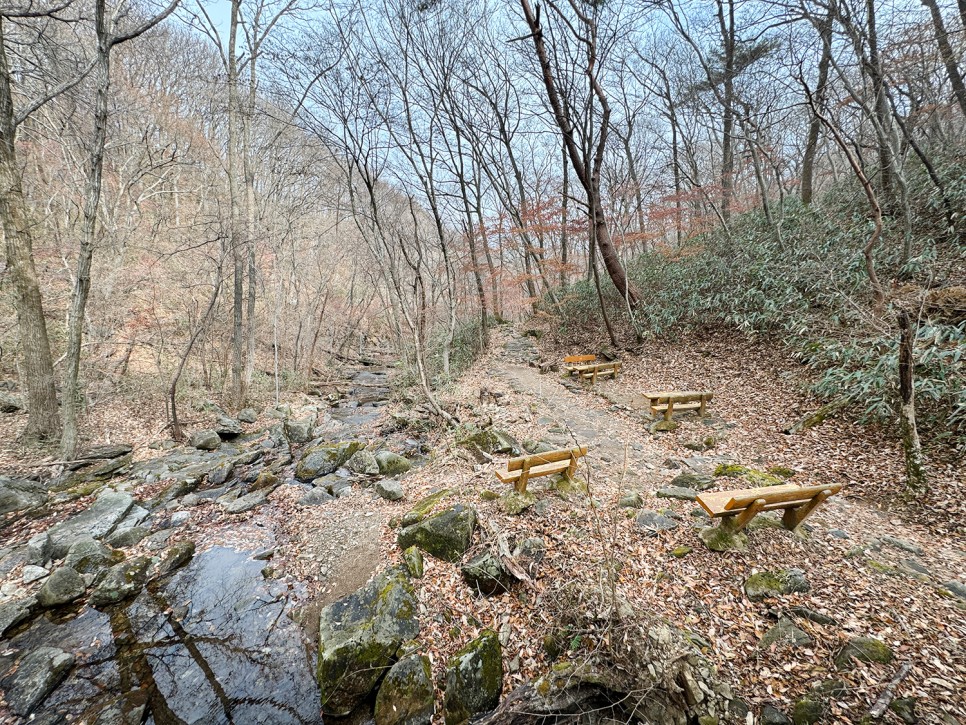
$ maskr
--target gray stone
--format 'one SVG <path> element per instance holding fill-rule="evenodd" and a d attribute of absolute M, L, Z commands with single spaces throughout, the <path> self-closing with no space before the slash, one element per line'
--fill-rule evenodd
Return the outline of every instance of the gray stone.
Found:
<path fill-rule="evenodd" d="M 951 580 L 944 583 L 943 587 L 958 598 L 966 600 L 966 584 L 955 580 Z"/>
<path fill-rule="evenodd" d="M 783 713 L 772 705 L 765 705 L 762 710 L 760 721 L 761 725 L 792 725 L 792 721 Z"/>
<path fill-rule="evenodd" d="M 314 488 L 299 499 L 298 504 L 304 506 L 313 506 L 333 501 L 335 497 L 332 495 L 322 487 L 318 487 Z"/>
<path fill-rule="evenodd" d="M 26 561 L 30 564 L 41 566 L 45 565 L 51 560 L 52 550 L 52 542 L 48 532 L 44 531 L 33 536 L 29 539 L 26 545 Z"/>
<path fill-rule="evenodd" d="M 682 473 L 671 480 L 670 485 L 675 487 L 686 488 L 702 491 L 715 487 L 715 482 L 713 476 L 696 473 Z"/>
<path fill-rule="evenodd" d="M 404 550 L 414 545 L 433 556 L 451 562 L 457 562 L 470 547 L 477 520 L 476 511 L 471 507 L 458 504 L 430 516 L 419 522 L 404 528 L 400 531 L 397 538 L 399 546 Z"/>
<path fill-rule="evenodd" d="M 137 595 L 143 588 L 151 562 L 150 557 L 140 557 L 129 562 L 123 562 L 110 568 L 91 594 L 88 602 L 95 607 L 101 607 L 115 604 Z"/>
<path fill-rule="evenodd" d="M 90 537 L 84 537 L 74 542 L 69 549 L 64 562 L 64 566 L 69 567 L 80 574 L 94 573 L 117 562 L 111 549 Z"/>
<path fill-rule="evenodd" d="M 915 711 L 917 703 L 917 698 L 913 697 L 895 698 L 890 704 L 889 709 L 906 725 L 915 725 L 919 722 L 919 718 Z"/>
<path fill-rule="evenodd" d="M 131 528 L 117 531 L 110 535 L 106 540 L 108 545 L 115 548 L 127 548 L 136 545 L 151 532 L 147 527 L 135 526 Z"/>
<path fill-rule="evenodd" d="M 77 572 L 67 567 L 60 567 L 52 572 L 39 591 L 37 597 L 40 605 L 46 608 L 50 608 L 69 603 L 82 596 L 86 590 L 85 582 Z"/>
<path fill-rule="evenodd" d="M 401 475 L 409 471 L 411 467 L 410 461 L 404 457 L 395 453 L 388 451 L 379 451 L 375 456 L 379 470 L 379 473 L 385 476 L 396 476 Z"/>
<path fill-rule="evenodd" d="M 656 421 L 649 424 L 648 429 L 651 434 L 673 432 L 679 428 L 679 424 L 675 421 L 662 419 L 657 421 Z"/>
<path fill-rule="evenodd" d="M 753 601 L 761 601 L 767 598 L 780 596 L 793 593 L 803 593 L 810 590 L 810 585 L 802 570 L 793 568 L 785 570 L 759 572 L 750 576 L 745 582 L 744 589 L 746 596 Z"/>
<path fill-rule="evenodd" d="M 217 450 L 221 444 L 221 438 L 215 430 L 211 429 L 203 429 L 192 434 L 189 442 L 191 446 L 200 450 L 210 451 Z"/>
<path fill-rule="evenodd" d="M 41 566 L 29 565 L 25 565 L 22 571 L 22 579 L 24 584 L 29 584 L 47 577 L 49 574 L 49 570 Z"/>
<path fill-rule="evenodd" d="M 171 516 L 170 522 L 172 527 L 178 527 L 183 525 L 189 521 L 191 514 L 187 511 L 176 511 Z"/>
<path fill-rule="evenodd" d="M 385 571 L 354 593 L 329 605 L 322 610 L 319 620 L 319 644 L 317 678 L 322 697 L 322 714 L 338 717 L 346 716 L 369 695 L 394 661 L 401 644 L 419 634 L 418 602 L 404 570 L 396 568 Z"/>
<path fill-rule="evenodd" d="M 897 549 L 920 556 L 925 553 L 919 546 L 911 542 L 889 535 L 881 536 L 881 542 Z"/>
<path fill-rule="evenodd" d="M 790 619 L 783 617 L 764 634 L 759 642 L 759 647 L 763 649 L 786 646 L 798 648 L 810 645 L 812 641 L 810 636 L 796 626 Z"/>
<path fill-rule="evenodd" d="M 223 511 L 229 514 L 237 514 L 246 512 L 256 507 L 265 503 L 267 499 L 264 491 L 256 491 L 222 504 Z"/>
<path fill-rule="evenodd" d="M 20 660 L 13 674 L 2 682 L 8 705 L 14 713 L 26 717 L 47 697 L 65 676 L 74 662 L 74 656 L 60 649 L 52 647 L 40 647 L 28 653 Z"/>
<path fill-rule="evenodd" d="M 257 412 L 251 408 L 245 408 L 238 412 L 237 418 L 240 422 L 250 424 L 257 422 Z"/>
<path fill-rule="evenodd" d="M 845 531 L 841 529 L 829 529 L 828 534 L 834 538 L 841 539 L 849 539 L 850 535 Z"/>
<path fill-rule="evenodd" d="M 431 669 L 429 657 L 413 654 L 402 658 L 390 669 L 380 686 L 375 702 L 374 717 L 376 725 L 430 725 L 434 711 L 435 701 Z"/>
<path fill-rule="evenodd" d="M 786 613 L 791 616 L 799 617 L 818 624 L 825 625 L 836 625 L 837 621 L 832 617 L 822 613 L 803 606 L 793 606 L 786 609 Z"/>
<path fill-rule="evenodd" d="M 314 423 L 314 417 L 297 420 L 285 420 L 283 429 L 285 436 L 291 445 L 300 445 L 308 442 L 311 440 Z"/>
<path fill-rule="evenodd" d="M 0 476 L 0 515 L 32 508 L 44 503 L 47 498 L 47 492 L 42 483 L 25 479 Z"/>
<path fill-rule="evenodd" d="M 417 546 L 412 546 L 403 551 L 403 559 L 410 576 L 414 578 L 422 578 L 424 571 L 424 559 L 421 551 Z"/>
<path fill-rule="evenodd" d="M 512 489 L 499 498 L 499 506 L 502 511 L 508 515 L 519 515 L 535 504 L 537 499 L 536 495 L 529 491 L 520 492 Z"/>
<path fill-rule="evenodd" d="M 640 513 L 636 520 L 636 526 L 643 531 L 648 536 L 656 536 L 660 532 L 674 530 L 680 525 L 672 519 L 658 512 L 649 510 L 645 510 Z"/>
<path fill-rule="evenodd" d="M 479 595 L 486 596 L 508 592 L 514 579 L 496 556 L 489 552 L 485 552 L 472 558 L 461 566 L 461 571 L 464 579 L 473 591 Z"/>
<path fill-rule="evenodd" d="M 518 456 L 522 454 L 522 449 L 515 439 L 505 431 L 493 428 L 487 428 L 482 430 L 472 431 L 460 441 L 461 445 L 476 451 L 491 455 L 503 455 Z"/>
<path fill-rule="evenodd" d="M 238 437 L 242 432 L 241 424 L 238 421 L 227 416 L 219 416 L 216 422 L 215 431 L 222 440 L 229 440 Z"/>
<path fill-rule="evenodd" d="M 0 392 L 0 413 L 4 413 L 8 414 L 15 413 L 23 409 L 22 399 L 18 396 L 4 392 Z"/>
<path fill-rule="evenodd" d="M 219 463 L 207 473 L 208 483 L 212 486 L 218 486 L 224 483 L 231 477 L 234 470 L 234 464 L 232 460 L 228 459 Z"/>
<path fill-rule="evenodd" d="M 384 499 L 391 501 L 395 501 L 403 498 L 404 494 L 401 484 L 395 479 L 390 478 L 377 481 L 373 487 L 377 494 Z"/>
<path fill-rule="evenodd" d="M 638 509 L 643 507 L 643 499 L 640 493 L 635 491 L 622 495 L 618 502 L 618 507 L 623 508 L 631 508 Z"/>
<path fill-rule="evenodd" d="M 38 601 L 36 597 L 28 597 L 10 601 L 0 604 L 0 638 L 10 629 L 29 618 L 38 605 Z"/>
<path fill-rule="evenodd" d="M 193 558 L 195 551 L 195 542 L 186 539 L 175 544 L 167 551 L 162 559 L 158 564 L 155 574 L 158 577 L 163 577 L 168 575 L 187 564 Z"/>
<path fill-rule="evenodd" d="M 815 695 L 810 695 L 798 699 L 794 704 L 792 710 L 792 721 L 793 725 L 814 725 L 822 720 L 826 708 L 826 704 L 824 699 Z"/>
<path fill-rule="evenodd" d="M 698 493 L 695 489 L 676 486 L 669 486 L 657 490 L 655 495 L 659 498 L 666 498 L 690 501 L 696 500 Z"/>
<path fill-rule="evenodd" d="M 487 630 L 459 650 L 448 662 L 444 698 L 444 725 L 463 725 L 479 714 L 491 711 L 498 705 L 503 684 L 504 670 L 502 660 L 502 650 L 497 633 Z"/>
<path fill-rule="evenodd" d="M 380 471 L 377 461 L 373 453 L 368 450 L 364 449 L 358 451 L 351 456 L 344 464 L 347 469 L 352 472 L 361 475 L 372 476 L 379 475 Z"/>
<path fill-rule="evenodd" d="M 101 493 L 89 508 L 54 526 L 48 531 L 52 543 L 51 556 L 55 559 L 62 558 L 75 541 L 84 537 L 101 539 L 110 534 L 133 507 L 133 499 L 131 494 L 109 490 Z"/>
<path fill-rule="evenodd" d="M 335 443 L 324 443 L 309 447 L 304 453 L 295 470 L 295 476 L 298 480 L 306 482 L 331 473 L 337 470 L 353 455 L 365 445 L 357 440 Z"/>

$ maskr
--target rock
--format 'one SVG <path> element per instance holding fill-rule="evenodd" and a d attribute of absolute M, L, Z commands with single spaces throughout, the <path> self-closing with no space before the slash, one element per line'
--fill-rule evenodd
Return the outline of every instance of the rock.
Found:
<path fill-rule="evenodd" d="M 849 533 L 843 530 L 834 528 L 828 530 L 828 534 L 834 538 L 841 539 L 849 539 L 850 537 Z"/>
<path fill-rule="evenodd" d="M 657 490 L 655 495 L 659 498 L 666 498 L 689 501 L 694 501 L 699 493 L 695 490 L 690 488 L 675 486 L 669 486 Z"/>
<path fill-rule="evenodd" d="M 495 454 L 499 455 L 520 456 L 523 452 L 520 446 L 514 438 L 504 431 L 493 428 L 487 428 L 482 430 L 472 431 L 458 443 L 468 448 L 491 455 Z"/>
<path fill-rule="evenodd" d="M 413 654 L 402 658 L 392 666 L 380 686 L 376 699 L 374 711 L 374 718 L 376 725 L 430 725 L 434 711 L 435 702 L 431 668 L 429 657 Z"/>
<path fill-rule="evenodd" d="M 237 514 L 246 512 L 260 505 L 265 503 L 267 499 L 265 491 L 256 491 L 224 503 L 223 502 L 222 507 L 225 513 L 232 514 Z"/>
<path fill-rule="evenodd" d="M 251 408 L 243 408 L 237 415 L 238 421 L 248 424 L 254 424 L 257 420 L 257 412 Z"/>
<path fill-rule="evenodd" d="M 410 576 L 414 578 L 422 578 L 424 571 L 424 562 L 422 553 L 419 548 L 415 546 L 411 546 L 403 552 L 403 559 Z"/>
<path fill-rule="evenodd" d="M 214 429 L 222 440 L 229 440 L 238 437 L 242 432 L 240 422 L 227 416 L 219 416 L 216 421 L 216 425 Z"/>
<path fill-rule="evenodd" d="M 406 513 L 402 519 L 401 524 L 405 527 L 420 522 L 428 516 L 442 500 L 449 496 L 454 492 L 450 489 L 443 489 L 424 498 L 417 502 L 413 509 Z"/>
<path fill-rule="evenodd" d="M 404 494 L 401 484 L 395 479 L 389 478 L 376 481 L 373 487 L 377 494 L 384 499 L 391 501 L 395 501 L 403 498 Z"/>
<path fill-rule="evenodd" d="M 655 511 L 645 510 L 640 513 L 636 520 L 636 526 L 640 529 L 644 531 L 646 536 L 656 536 L 659 532 L 673 530 L 678 527 L 678 523 L 672 519 Z"/>
<path fill-rule="evenodd" d="M 536 495 L 528 491 L 519 492 L 515 490 L 511 490 L 499 498 L 499 506 L 502 511 L 508 515 L 518 515 L 535 504 L 537 499 Z"/>
<path fill-rule="evenodd" d="M 897 549 L 920 556 L 925 555 L 923 549 L 917 545 L 911 542 L 895 537 L 889 535 L 881 536 L 881 542 Z"/>
<path fill-rule="evenodd" d="M 760 572 L 752 575 L 745 580 L 744 589 L 746 596 L 753 601 L 760 601 L 772 597 L 779 597 L 786 594 L 808 592 L 811 587 L 802 569 L 794 569 Z"/>
<path fill-rule="evenodd" d="M 191 516 L 190 512 L 186 511 L 176 511 L 171 515 L 170 524 L 173 527 L 178 527 L 186 524 L 190 520 Z"/>
<path fill-rule="evenodd" d="M 508 592 L 513 582 L 513 578 L 496 556 L 489 552 L 485 552 L 472 558 L 461 567 L 463 578 L 476 593 L 482 596 L 490 596 L 496 594 Z"/>
<path fill-rule="evenodd" d="M 69 567 L 80 574 L 94 573 L 106 567 L 117 563 L 118 559 L 112 550 L 90 537 L 84 537 L 74 542 L 69 549 L 64 562 L 64 566 Z"/>
<path fill-rule="evenodd" d="M 546 545 L 543 539 L 536 537 L 531 537 L 521 541 L 517 546 L 512 553 L 513 557 L 522 568 L 532 577 L 536 576 L 538 566 L 542 562 L 546 555 Z"/>
<path fill-rule="evenodd" d="M 322 710 L 325 715 L 340 717 L 348 715 L 372 690 L 393 662 L 401 643 L 418 636 L 419 624 L 416 618 L 418 601 L 404 571 L 400 567 L 382 572 L 369 583 L 352 594 L 325 607 L 320 614 L 317 678 L 322 698 Z"/>
<path fill-rule="evenodd" d="M 266 490 L 266 493 L 273 490 L 281 484 L 279 478 L 273 471 L 266 469 L 262 469 L 249 487 L 250 491 Z"/>
<path fill-rule="evenodd" d="M 786 715 L 776 708 L 770 705 L 765 705 L 762 710 L 760 720 L 761 725 L 792 725 L 792 722 Z"/>
<path fill-rule="evenodd" d="M 373 453 L 366 449 L 355 452 L 346 462 L 345 467 L 352 472 L 361 475 L 374 476 L 379 475 L 380 471 L 377 461 Z"/>
<path fill-rule="evenodd" d="M 889 709 L 898 716 L 900 720 L 907 725 L 915 725 L 920 721 L 915 711 L 917 703 L 917 698 L 913 697 L 906 697 L 904 698 L 896 698 L 889 704 Z"/>
<path fill-rule="evenodd" d="M 397 538 L 400 548 L 406 549 L 414 544 L 427 553 L 437 558 L 454 563 L 458 561 L 471 545 L 477 519 L 475 508 L 458 504 L 432 515 L 413 525 L 407 526 L 400 531 Z"/>
<path fill-rule="evenodd" d="M 952 594 L 958 598 L 966 600 L 966 585 L 961 582 L 953 580 L 951 580 L 944 583 L 942 586 Z"/>
<path fill-rule="evenodd" d="M 13 712 L 25 717 L 33 711 L 53 690 L 65 676 L 74 662 L 74 656 L 60 649 L 52 647 L 40 647 L 30 652 L 20 660 L 13 674 L 2 682 L 8 705 Z"/>
<path fill-rule="evenodd" d="M 33 582 L 41 580 L 49 575 L 49 570 L 41 566 L 29 565 L 25 565 L 22 571 L 22 580 L 24 584 L 29 584 Z"/>
<path fill-rule="evenodd" d="M 380 474 L 384 476 L 396 476 L 401 475 L 409 471 L 411 467 L 410 461 L 404 457 L 395 453 L 388 451 L 379 451 L 375 456 Z"/>
<path fill-rule="evenodd" d="M 628 508 L 639 509 L 643 507 L 643 499 L 640 493 L 635 491 L 625 494 L 618 500 L 618 508 Z"/>
<path fill-rule="evenodd" d="M 651 434 L 664 433 L 673 432 L 679 428 L 679 424 L 675 421 L 663 419 L 656 421 L 649 424 L 648 429 Z"/>
<path fill-rule="evenodd" d="M 759 648 L 766 649 L 775 646 L 805 647 L 812 643 L 810 636 L 800 629 L 788 618 L 781 617 L 776 625 L 770 628 L 762 637 L 759 643 Z"/>
<path fill-rule="evenodd" d="M 90 606 L 101 607 L 115 604 L 137 595 L 143 588 L 151 561 L 150 557 L 140 557 L 129 562 L 123 562 L 110 568 L 91 594 L 89 600 Z"/>
<path fill-rule="evenodd" d="M 27 563 L 40 566 L 44 566 L 51 560 L 52 550 L 52 542 L 48 532 L 44 531 L 33 536 L 29 539 L 26 545 L 26 559 Z"/>
<path fill-rule="evenodd" d="M 872 663 L 887 664 L 892 661 L 894 655 L 890 647 L 880 640 L 869 637 L 857 637 L 849 640 L 836 656 L 834 660 L 836 667 L 840 670 L 848 670 L 852 668 L 853 659 L 863 663 Z"/>
<path fill-rule="evenodd" d="M 8 414 L 15 413 L 23 409 L 23 404 L 21 399 L 17 396 L 9 394 L 4 392 L 0 392 L 0 413 L 4 413 Z"/>
<path fill-rule="evenodd" d="M 283 426 L 284 435 L 291 445 L 300 445 L 309 442 L 311 439 L 315 421 L 313 416 L 305 419 L 297 420 L 285 420 Z"/>
<path fill-rule="evenodd" d="M 221 438 L 215 430 L 211 429 L 203 429 L 192 434 L 189 443 L 191 446 L 200 450 L 210 451 L 217 450 L 221 444 Z"/>
<path fill-rule="evenodd" d="M 114 548 L 126 548 L 136 545 L 151 532 L 147 527 L 135 526 L 131 528 L 117 531 L 110 535 L 106 540 L 108 545 Z"/>
<path fill-rule="evenodd" d="M 682 545 L 677 547 L 670 552 L 673 557 L 679 559 L 683 558 L 694 551 L 690 546 Z"/>
<path fill-rule="evenodd" d="M 303 454 L 295 470 L 295 477 L 301 481 L 308 482 L 318 477 L 330 474 L 346 463 L 357 451 L 361 450 L 364 444 L 358 441 L 348 441 L 335 443 L 324 443 L 308 448 Z"/>
<path fill-rule="evenodd" d="M 55 560 L 64 557 L 72 544 L 77 540 L 84 537 L 101 539 L 110 534 L 131 509 L 134 504 L 132 496 L 127 493 L 108 490 L 101 493 L 89 508 L 54 526 L 48 530 L 51 541 L 51 555 Z"/>
<path fill-rule="evenodd" d="M 812 622 L 823 625 L 836 625 L 837 621 L 833 618 L 829 616 L 803 606 L 793 606 L 786 609 L 786 613 L 791 616 L 800 617 Z"/>
<path fill-rule="evenodd" d="M 498 705 L 503 684 L 502 650 L 497 633 L 486 629 L 480 636 L 468 643 L 449 660 L 447 667 L 444 701 L 444 725 L 463 725 L 476 715 L 493 710 Z"/>
<path fill-rule="evenodd" d="M 37 597 L 40 605 L 46 608 L 51 608 L 74 601 L 85 593 L 86 587 L 82 577 L 75 571 L 67 567 L 60 567 L 52 572 L 39 591 Z"/>
<path fill-rule="evenodd" d="M 23 510 L 35 507 L 45 502 L 47 498 L 47 491 L 42 483 L 25 479 L 0 476 L 0 515 Z"/>
<path fill-rule="evenodd" d="M 688 441 L 682 444 L 684 448 L 700 453 L 714 448 L 718 442 L 715 436 L 706 436 L 704 439 Z"/>
<path fill-rule="evenodd" d="M 29 618 L 38 605 L 38 601 L 36 597 L 29 597 L 5 602 L 0 605 L 0 638 L 10 629 Z"/>
<path fill-rule="evenodd" d="M 714 487 L 715 483 L 713 477 L 707 475 L 694 473 L 682 473 L 671 480 L 670 485 L 683 488 L 688 488 L 700 491 L 707 490 Z"/>
<path fill-rule="evenodd" d="M 323 488 L 318 487 L 313 489 L 300 498 L 298 503 L 303 506 L 311 506 L 326 503 L 334 500 L 335 498 Z"/>
<path fill-rule="evenodd" d="M 162 577 L 169 575 L 178 569 L 184 566 L 193 558 L 196 547 L 194 541 L 186 540 L 175 543 L 165 554 L 163 558 L 157 566 L 155 576 Z"/>
<path fill-rule="evenodd" d="M 207 473 L 207 477 L 208 483 L 212 486 L 219 486 L 227 481 L 232 475 L 234 471 L 234 462 L 229 459 L 219 463 Z"/>
<path fill-rule="evenodd" d="M 803 697 L 796 701 L 793 706 L 791 718 L 793 725 L 813 725 L 821 721 L 825 711 L 826 705 L 824 700 L 813 695 Z"/>

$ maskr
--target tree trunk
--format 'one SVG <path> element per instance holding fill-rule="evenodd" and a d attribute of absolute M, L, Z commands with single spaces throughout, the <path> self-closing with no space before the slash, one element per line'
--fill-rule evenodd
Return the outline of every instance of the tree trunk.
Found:
<path fill-rule="evenodd" d="M 899 381 L 901 404 L 901 414 L 900 421 L 907 477 L 906 490 L 912 497 L 919 498 L 928 493 L 929 488 L 917 429 L 914 394 L 914 336 L 908 312 L 902 310 L 898 316 L 900 335 L 899 360 Z"/>
<path fill-rule="evenodd" d="M 814 194 L 814 164 L 818 148 L 818 144 L 821 121 L 814 113 L 810 120 L 802 166 L 801 191 L 802 202 L 806 205 L 811 205 Z M 833 11 L 831 9 L 829 14 L 819 27 L 819 33 L 822 43 L 822 53 L 819 61 L 817 82 L 815 92 L 816 105 L 823 107 L 827 88 L 829 71 L 832 57 L 831 52 L 831 43 Z"/>
<path fill-rule="evenodd" d="M 942 15 L 936 0 L 920 0 L 928 9 L 932 19 L 936 41 L 952 87 L 958 103 L 965 117 L 966 115 L 966 87 L 956 61 L 956 57 L 950 44 L 947 31 L 944 25 Z"/>
<path fill-rule="evenodd" d="M 734 87 L 735 53 L 736 46 L 734 0 L 727 0 L 728 12 L 726 21 L 725 16 L 725 2 L 718 0 L 718 14 L 719 26 L 722 38 L 724 63 L 722 144 L 721 185 L 721 215 L 726 224 L 730 222 L 734 192 Z"/>
<path fill-rule="evenodd" d="M 9 67 L 5 48 L 3 20 L 0 16 L 0 221 L 3 227 L 7 268 L 13 284 L 21 353 L 27 393 L 28 419 L 25 434 L 28 438 L 55 439 L 59 430 L 59 419 L 51 350 L 44 316 L 41 292 L 33 257 L 32 226 L 28 218 L 16 150 L 16 125 Z"/>
<path fill-rule="evenodd" d="M 239 27 L 241 23 L 240 12 L 241 0 L 232 0 L 227 57 L 228 107 L 227 169 L 229 186 L 230 216 L 229 244 L 233 265 L 233 294 L 232 299 L 233 319 L 231 341 L 231 394 L 233 405 L 243 407 L 245 398 L 243 367 L 244 329 L 243 322 L 244 303 L 245 249 L 243 191 L 239 178 L 244 172 L 242 135 L 244 131 L 240 105 L 237 54 L 237 42 Z"/>

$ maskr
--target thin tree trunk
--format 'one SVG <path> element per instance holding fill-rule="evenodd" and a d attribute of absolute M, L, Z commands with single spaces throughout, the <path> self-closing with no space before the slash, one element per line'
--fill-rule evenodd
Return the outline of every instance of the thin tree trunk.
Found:
<path fill-rule="evenodd" d="M 243 406 L 245 397 L 243 370 L 243 357 L 244 337 L 243 314 L 244 309 L 245 247 L 243 197 L 239 176 L 244 174 L 243 145 L 241 136 L 244 132 L 240 106 L 237 49 L 237 42 L 240 22 L 241 0 L 232 0 L 227 57 L 228 109 L 228 137 L 227 141 L 230 214 L 230 235 L 229 242 L 233 265 L 233 295 L 232 299 L 233 319 L 231 341 L 231 395 L 233 404 L 238 407 Z"/>
<path fill-rule="evenodd" d="M 721 186 L 721 215 L 726 223 L 730 222 L 734 192 L 734 84 L 735 52 L 736 48 L 734 0 L 727 0 L 728 12 L 726 22 L 725 15 L 725 2 L 719 0 L 717 4 L 719 27 L 722 39 L 724 62 L 722 143 Z"/>
<path fill-rule="evenodd" d="M 821 122 L 818 117 L 813 114 L 810 120 L 802 166 L 801 191 L 802 202 L 806 205 L 811 205 L 814 194 L 814 165 L 817 152 Z M 816 104 L 821 108 L 824 104 L 828 82 L 828 78 L 831 62 L 831 46 L 832 24 L 834 10 L 830 10 L 828 16 L 819 26 L 819 35 L 822 42 L 822 51 L 818 66 L 818 76 L 815 92 Z"/>
<path fill-rule="evenodd" d="M 956 57 L 950 43 L 941 13 L 936 0 L 921 0 L 923 5 L 927 7 L 931 16 L 937 44 L 957 101 L 966 118 L 966 87 L 956 61 Z"/>
<path fill-rule="evenodd" d="M 901 415 L 900 419 L 907 477 L 906 491 L 918 499 L 928 493 L 929 487 L 922 454 L 921 445 L 917 429 L 914 393 L 914 337 L 909 315 L 904 309 L 898 316 L 900 335 L 899 360 L 899 381 L 901 404 Z"/>

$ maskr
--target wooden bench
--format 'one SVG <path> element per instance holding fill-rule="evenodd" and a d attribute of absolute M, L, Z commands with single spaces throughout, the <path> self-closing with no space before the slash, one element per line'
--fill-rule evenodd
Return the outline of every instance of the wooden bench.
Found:
<path fill-rule="evenodd" d="M 759 512 L 784 509 L 782 524 L 786 529 L 793 530 L 824 501 L 841 490 L 841 484 L 827 485 L 818 485 L 802 487 L 791 484 L 770 487 L 703 493 L 697 496 L 697 501 L 712 519 L 721 517 L 723 529 L 734 532 L 741 531 Z"/>
<path fill-rule="evenodd" d="M 598 376 L 603 377 L 609 376 L 616 379 L 621 367 L 621 361 L 608 362 L 580 365 L 574 366 L 574 371 L 581 380 L 589 380 L 593 383 L 596 383 Z"/>
<path fill-rule="evenodd" d="M 578 459 L 587 453 L 587 447 L 576 447 L 569 449 L 562 449 L 513 458 L 508 461 L 507 470 L 499 470 L 495 472 L 498 479 L 504 483 L 513 483 L 517 492 L 525 492 L 528 479 L 564 472 L 571 478 L 576 471 Z"/>
<path fill-rule="evenodd" d="M 659 392 L 646 392 L 642 395 L 648 400 L 651 416 L 656 417 L 658 413 L 663 413 L 665 420 L 670 420 L 674 411 L 693 410 L 698 410 L 699 415 L 703 417 L 706 412 L 707 403 L 713 399 L 713 393 L 709 391 L 661 391 Z"/>
<path fill-rule="evenodd" d="M 596 355 L 589 354 L 587 355 L 572 355 L 564 357 L 564 367 L 569 375 L 573 375 L 576 371 L 577 367 L 596 362 Z"/>

